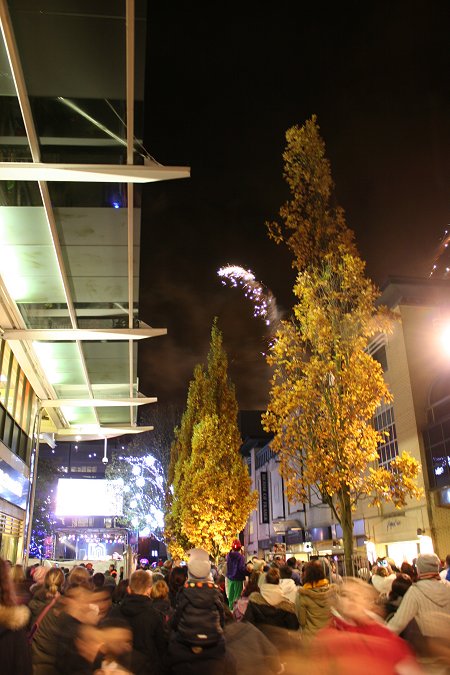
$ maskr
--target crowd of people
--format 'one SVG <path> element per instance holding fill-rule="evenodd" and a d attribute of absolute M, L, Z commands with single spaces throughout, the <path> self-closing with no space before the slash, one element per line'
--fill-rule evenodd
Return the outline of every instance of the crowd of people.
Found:
<path fill-rule="evenodd" d="M 410 564 L 405 562 L 399 569 L 387 558 L 379 558 L 371 569 L 361 569 L 355 577 L 341 577 L 332 559 L 323 558 L 302 562 L 277 556 L 269 562 L 256 557 L 246 560 L 240 541 L 235 539 L 227 556 L 216 566 L 205 550 L 192 549 L 186 563 L 172 559 L 153 569 L 138 568 L 128 578 L 112 564 L 106 572 L 96 572 L 90 563 L 68 569 L 37 564 L 27 570 L 0 559 L 0 674 L 5 675 L 100 675 L 111 672 L 126 675 L 291 675 L 309 667 L 318 675 L 323 673 L 351 675 L 355 673 L 409 675 L 450 673 L 450 555 L 443 566 L 436 554 L 423 554 Z"/>

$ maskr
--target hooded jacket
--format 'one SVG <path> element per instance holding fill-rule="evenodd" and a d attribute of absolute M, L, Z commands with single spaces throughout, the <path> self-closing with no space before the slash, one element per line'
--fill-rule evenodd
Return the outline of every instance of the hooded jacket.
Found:
<path fill-rule="evenodd" d="M 398 635 L 405 629 L 412 619 L 416 620 L 418 628 L 423 636 L 432 637 L 437 637 L 441 636 L 442 615 L 450 616 L 450 583 L 437 579 L 420 579 L 407 590 L 398 609 L 388 624 L 389 628 Z"/>
<path fill-rule="evenodd" d="M 212 646 L 223 640 L 224 615 L 224 609 L 221 592 L 215 584 L 209 581 L 188 581 L 179 593 L 172 625 L 178 640 L 186 644 L 194 646 Z"/>
<path fill-rule="evenodd" d="M 32 671 L 31 658 L 31 654 L 27 640 L 26 631 L 30 616 L 28 608 L 22 605 L 10 606 L 0 605 L 0 670 L 3 675 L 31 675 Z"/>
<path fill-rule="evenodd" d="M 139 594 L 128 594 L 114 613 L 115 616 L 119 615 L 126 620 L 132 629 L 133 637 L 133 648 L 145 656 L 149 673 L 159 673 L 161 672 L 167 649 L 167 643 L 164 635 L 163 624 L 161 615 L 152 605 L 152 601 L 149 597 Z"/>
<path fill-rule="evenodd" d="M 298 589 L 295 605 L 296 612 L 300 625 L 302 629 L 302 633 L 305 638 L 310 638 L 320 629 L 324 627 L 329 621 L 331 616 L 331 601 L 334 595 L 333 589 L 329 584 L 327 580 L 323 580 L 314 585 L 306 584 Z"/>

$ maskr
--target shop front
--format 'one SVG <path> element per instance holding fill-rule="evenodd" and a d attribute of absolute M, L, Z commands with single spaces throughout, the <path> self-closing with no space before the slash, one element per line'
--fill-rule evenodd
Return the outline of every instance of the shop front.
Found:
<path fill-rule="evenodd" d="M 420 553 L 430 553 L 434 552 L 433 544 L 427 526 L 426 513 L 421 509 L 416 509 L 400 514 L 395 514 L 376 521 L 371 528 L 373 535 L 368 543 L 371 555 L 367 554 L 369 558 L 376 556 L 382 557 L 386 556 L 393 559 L 399 568 L 404 561 L 411 563 Z"/>
<path fill-rule="evenodd" d="M 29 489 L 29 470 L 22 460 L 11 452 L 4 444 L 0 442 L 0 556 L 14 564 L 22 561 L 23 554 L 25 518 Z"/>

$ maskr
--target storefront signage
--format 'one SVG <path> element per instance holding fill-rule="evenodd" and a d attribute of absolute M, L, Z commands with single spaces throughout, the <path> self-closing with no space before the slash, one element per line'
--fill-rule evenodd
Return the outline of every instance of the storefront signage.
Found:
<path fill-rule="evenodd" d="M 20 473 L 11 467 L 4 461 L 0 459 L 0 497 L 13 504 L 25 510 L 26 506 L 28 489 L 28 480 Z"/>
<path fill-rule="evenodd" d="M 268 476 L 267 472 L 260 472 L 261 490 L 261 523 L 269 523 L 269 505 L 268 482 Z"/>

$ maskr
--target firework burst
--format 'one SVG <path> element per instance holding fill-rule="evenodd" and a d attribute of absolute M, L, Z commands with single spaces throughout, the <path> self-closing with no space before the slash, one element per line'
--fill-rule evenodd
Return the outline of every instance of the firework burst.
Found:
<path fill-rule="evenodd" d="M 450 235 L 448 230 L 445 230 L 436 251 L 433 259 L 432 268 L 429 274 L 430 277 L 448 278 L 450 271 L 450 262 L 449 258 L 450 242 Z"/>
<path fill-rule="evenodd" d="M 245 297 L 249 299 L 253 305 L 253 316 L 264 320 L 265 324 L 269 326 L 278 320 L 278 311 L 275 298 L 270 290 L 257 280 L 251 270 L 247 270 L 237 265 L 228 265 L 219 269 L 217 273 L 221 279 L 223 285 L 229 285 L 234 288 L 240 287 L 244 292 Z"/>

